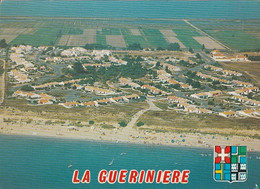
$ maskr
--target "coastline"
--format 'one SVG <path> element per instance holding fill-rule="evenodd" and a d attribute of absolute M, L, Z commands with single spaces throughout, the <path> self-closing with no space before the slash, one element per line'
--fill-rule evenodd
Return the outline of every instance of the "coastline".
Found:
<path fill-rule="evenodd" d="M 31 136 L 34 137 L 44 137 L 62 139 L 84 140 L 89 141 L 109 143 L 140 144 L 155 146 L 180 147 L 191 147 L 208 149 L 212 149 L 216 145 L 244 145 L 248 147 L 248 151 L 260 152 L 260 145 L 259 147 L 260 140 L 247 137 L 237 136 L 224 136 L 217 134 L 208 134 L 180 132 L 160 132 L 141 130 L 138 128 L 121 127 L 117 127 L 113 129 L 105 129 L 101 127 L 95 125 L 86 127 L 76 127 L 56 125 L 23 124 L 11 124 L 4 122 L 2 118 L 0 121 L 0 134 L 9 135 Z M 73 128 L 72 130 L 68 128 Z"/>

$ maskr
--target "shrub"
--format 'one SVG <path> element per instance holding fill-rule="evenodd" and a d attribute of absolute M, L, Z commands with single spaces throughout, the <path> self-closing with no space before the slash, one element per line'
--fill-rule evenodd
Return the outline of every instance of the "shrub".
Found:
<path fill-rule="evenodd" d="M 144 124 L 144 123 L 140 121 L 136 124 L 138 127 L 145 125 Z"/>
<path fill-rule="evenodd" d="M 120 123 L 119 121 L 119 125 L 122 127 L 126 127 L 128 125 L 123 121 L 121 121 Z"/>

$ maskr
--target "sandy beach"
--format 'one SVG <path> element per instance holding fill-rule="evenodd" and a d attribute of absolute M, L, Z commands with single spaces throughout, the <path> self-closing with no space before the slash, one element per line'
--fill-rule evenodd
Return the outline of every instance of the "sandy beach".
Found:
<path fill-rule="evenodd" d="M 19 135 L 27 135 L 51 137 L 64 138 L 79 139 L 101 141 L 132 143 L 141 144 L 158 145 L 179 146 L 196 147 L 211 148 L 215 145 L 246 145 L 249 151 L 260 151 L 260 140 L 248 137 L 231 135 L 233 136 L 214 134 L 216 135 L 206 134 L 202 134 L 198 132 L 188 133 L 190 132 L 156 132 L 150 129 L 148 130 L 141 127 L 124 127 L 114 126 L 116 127 L 107 129 L 97 124 L 81 127 L 72 126 L 68 123 L 60 124 L 55 124 L 55 120 L 52 120 L 54 124 L 46 125 L 45 123 L 50 120 L 35 117 L 25 117 L 33 120 L 30 123 L 22 121 L 26 118 L 22 116 L 0 114 L 0 133 L 4 134 Z M 20 120 L 18 121 L 5 121 L 7 120 Z M 232 133 L 231 130 L 226 132 Z M 117 125 L 115 122 L 113 125 Z"/>

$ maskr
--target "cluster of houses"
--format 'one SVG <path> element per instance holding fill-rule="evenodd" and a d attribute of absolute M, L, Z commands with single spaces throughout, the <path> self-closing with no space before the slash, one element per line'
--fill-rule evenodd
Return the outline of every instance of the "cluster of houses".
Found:
<path fill-rule="evenodd" d="M 244 62 L 249 61 L 247 57 L 245 55 L 241 54 L 236 55 L 232 56 L 229 56 L 222 53 L 217 50 L 212 50 L 214 51 L 211 51 L 212 58 L 216 61 L 223 62 Z"/>
<path fill-rule="evenodd" d="M 76 79 L 72 80 L 59 82 L 51 82 L 35 86 L 31 86 L 36 90 L 38 90 L 50 88 L 59 86 L 63 86 L 67 84 L 73 84 L 81 81 L 83 79 Z"/>
<path fill-rule="evenodd" d="M 58 105 L 64 106 L 66 108 L 78 107 L 83 106 L 87 107 L 94 106 L 104 105 L 114 103 L 125 102 L 129 102 L 131 100 L 138 99 L 141 97 L 135 94 L 133 94 L 131 95 L 122 96 L 107 98 L 101 99 L 93 101 L 83 102 L 74 102 L 76 101 L 61 103 Z"/>
<path fill-rule="evenodd" d="M 153 86 L 149 85 L 143 85 L 142 84 L 141 89 L 148 90 L 148 93 L 151 94 L 158 95 L 159 94 L 166 95 L 167 93 L 166 92 L 159 89 Z"/>
<path fill-rule="evenodd" d="M 219 90 L 215 90 L 217 91 L 212 91 L 199 93 L 190 95 L 190 97 L 197 99 L 206 99 L 212 97 L 219 96 L 223 94 L 223 92 Z"/>
<path fill-rule="evenodd" d="M 142 87 L 138 84 L 132 81 L 132 79 L 128 78 L 119 78 L 119 85 L 122 86 L 129 86 L 134 89 L 135 89 Z"/>
<path fill-rule="evenodd" d="M 164 70 L 157 70 L 157 73 L 159 81 L 164 82 L 162 83 L 166 83 L 166 82 L 173 85 L 179 84 L 181 88 L 186 89 L 187 89 L 191 90 L 192 88 L 193 87 L 189 85 L 181 82 L 177 81 L 176 80 L 171 78 L 171 74 L 168 73 Z"/>
<path fill-rule="evenodd" d="M 240 73 L 235 71 L 229 70 L 225 70 L 219 67 L 214 66 L 210 65 L 205 65 L 204 67 L 205 69 L 209 69 L 216 72 L 220 72 L 225 75 L 228 76 L 238 76 L 238 77 L 242 76 L 242 73 Z"/>
<path fill-rule="evenodd" d="M 204 108 L 198 107 L 192 104 L 191 104 L 190 100 L 175 96 L 168 96 L 167 98 L 170 104 L 171 103 L 177 103 L 177 107 L 182 108 L 183 111 L 190 113 L 198 113 L 196 114 L 208 113 L 208 114 L 212 113 L 212 111 Z"/>
<path fill-rule="evenodd" d="M 242 95 L 247 95 L 252 92 L 258 92 L 259 90 L 259 88 L 257 87 L 250 87 L 246 88 L 238 89 L 237 90 L 230 92 L 228 92 L 228 94 L 237 96 Z"/>
<path fill-rule="evenodd" d="M 27 83 L 31 81 L 31 80 L 28 75 L 29 74 L 23 73 L 22 72 L 15 69 L 11 70 L 8 74 L 10 74 L 8 75 L 14 78 L 18 83 Z"/>
<path fill-rule="evenodd" d="M 260 115 L 260 109 L 245 109 L 247 110 L 233 111 L 228 111 L 220 112 L 219 115 L 227 118 L 232 118 L 241 116 L 244 117 L 259 117 Z"/>
<path fill-rule="evenodd" d="M 239 102 L 247 104 L 254 106 L 260 106 L 260 102 L 252 99 L 246 98 L 248 97 L 238 96 L 232 96 L 231 99 L 237 100 Z"/>
<path fill-rule="evenodd" d="M 74 87 L 78 90 L 82 90 L 88 92 L 94 93 L 98 95 L 111 95 L 115 94 L 115 92 L 111 90 L 107 89 L 105 89 L 97 87 L 91 86 L 85 86 L 77 84 L 73 84 L 71 87 L 73 88 Z"/>
<path fill-rule="evenodd" d="M 13 93 L 13 97 L 17 97 L 26 98 L 26 99 L 39 105 L 43 105 L 52 104 L 57 101 L 56 100 L 55 97 L 52 96 L 44 93 L 39 94 L 31 92 L 26 92 L 19 90 L 18 90 Z"/>
<path fill-rule="evenodd" d="M 204 74 L 200 72 L 196 72 L 198 73 L 196 75 L 201 78 L 204 79 L 210 79 L 214 81 L 219 81 L 221 83 L 229 83 L 229 81 L 227 80 L 222 79 L 215 77 L 214 77 L 210 75 Z"/>

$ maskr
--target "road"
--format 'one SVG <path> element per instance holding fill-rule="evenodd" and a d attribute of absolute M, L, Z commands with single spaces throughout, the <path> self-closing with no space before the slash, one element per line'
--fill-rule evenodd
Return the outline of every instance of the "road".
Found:
<path fill-rule="evenodd" d="M 6 62 L 5 60 L 1 60 L 3 61 L 3 67 L 4 71 L 2 75 L 0 77 L 1 77 L 0 80 L 1 81 L 0 84 L 0 89 L 1 93 L 0 102 L 1 106 L 4 102 L 5 98 L 5 90 L 6 76 Z"/>
<path fill-rule="evenodd" d="M 153 111 L 162 111 L 161 109 L 156 106 L 153 102 L 153 99 L 149 98 L 147 98 L 147 103 L 149 104 L 149 108 L 138 111 L 131 119 L 131 120 L 127 125 L 125 129 L 125 130 L 129 130 L 128 131 L 132 129 L 135 125 L 139 118 L 146 112 L 150 110 Z"/>
<path fill-rule="evenodd" d="M 220 42 L 214 38 L 212 37 L 208 34 L 200 29 L 189 22 L 188 20 L 184 19 L 185 24 L 186 23 L 195 29 L 200 33 L 207 36 L 208 37 L 213 40 L 217 43 L 226 48 L 227 49 L 231 50 L 229 47 Z"/>

